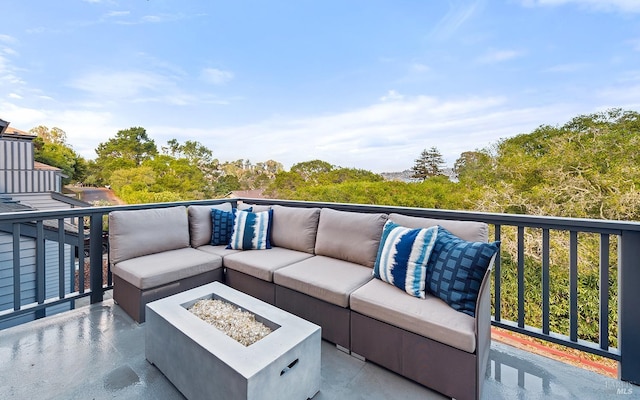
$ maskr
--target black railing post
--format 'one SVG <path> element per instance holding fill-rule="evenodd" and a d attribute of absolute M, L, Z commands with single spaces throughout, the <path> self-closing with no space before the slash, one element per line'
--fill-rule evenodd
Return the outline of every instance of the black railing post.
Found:
<path fill-rule="evenodd" d="M 97 303 L 103 301 L 103 273 L 102 234 L 103 226 L 102 213 L 92 213 L 90 219 L 90 288 L 91 292 L 90 299 L 91 304 Z"/>
<path fill-rule="evenodd" d="M 618 316 L 619 326 L 619 348 L 621 356 L 619 367 L 619 378 L 640 385 L 640 309 L 638 305 L 640 301 L 640 232 L 623 231 L 620 237 L 619 252 L 619 287 L 618 298 L 619 312 Z"/>

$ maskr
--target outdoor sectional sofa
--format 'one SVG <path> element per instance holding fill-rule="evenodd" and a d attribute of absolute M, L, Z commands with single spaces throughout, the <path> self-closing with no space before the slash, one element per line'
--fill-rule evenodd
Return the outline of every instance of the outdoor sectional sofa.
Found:
<path fill-rule="evenodd" d="M 272 209 L 270 228 L 271 249 L 265 250 L 233 250 L 224 245 L 212 245 L 212 208 L 231 212 L 231 202 L 219 205 L 179 207 L 138 211 L 115 211 L 110 214 L 110 257 L 114 279 L 114 300 L 138 322 L 144 322 L 144 306 L 148 302 L 216 280 L 320 325 L 323 338 L 359 358 L 369 360 L 444 394 L 457 399 L 479 399 L 486 370 L 490 345 L 490 271 L 495 255 L 481 279 L 474 316 L 458 311 L 439 298 L 426 293 L 425 298 L 418 298 L 372 275 L 385 225 L 388 220 L 407 228 L 425 228 L 437 225 L 468 241 L 487 242 L 488 228 L 485 223 L 428 219 L 395 214 L 348 212 L 325 208 L 250 206 L 254 213 Z M 240 204 L 240 210 L 249 206 Z"/>

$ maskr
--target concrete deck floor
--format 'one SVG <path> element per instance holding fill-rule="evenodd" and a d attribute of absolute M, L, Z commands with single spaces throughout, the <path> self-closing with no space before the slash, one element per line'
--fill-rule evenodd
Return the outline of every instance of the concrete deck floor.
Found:
<path fill-rule="evenodd" d="M 135 324 L 111 299 L 99 304 L 82 307 L 75 310 L 0 331 L 0 399 L 182 399 L 181 394 L 155 367 L 147 362 L 144 355 L 144 325 Z M 490 358 L 490 366 L 485 383 L 484 399 L 640 399 L 640 387 L 632 385 L 505 345 L 493 341 Z M 339 350 L 327 342 L 322 342 L 322 379 L 321 390 L 313 399 L 443 399 L 441 395 L 368 362 L 363 362 Z"/>

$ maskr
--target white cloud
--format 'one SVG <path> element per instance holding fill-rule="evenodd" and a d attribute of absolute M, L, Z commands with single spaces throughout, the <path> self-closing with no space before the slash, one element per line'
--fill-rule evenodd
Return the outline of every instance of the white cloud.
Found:
<path fill-rule="evenodd" d="M 514 50 L 490 50 L 475 60 L 479 63 L 484 64 L 492 64 L 506 61 L 523 56 L 524 54 L 523 52 Z"/>
<path fill-rule="evenodd" d="M 39 34 L 43 33 L 47 31 L 45 27 L 39 26 L 41 27 L 27 28 L 25 31 L 30 34 Z"/>
<path fill-rule="evenodd" d="M 161 23 L 168 22 L 177 21 L 185 19 L 190 18 L 184 14 L 179 13 L 175 14 L 167 14 L 147 15 L 143 16 L 138 22 L 133 22 L 138 24 L 147 23 Z"/>
<path fill-rule="evenodd" d="M 130 15 L 130 11 L 111 11 L 104 15 L 108 18 L 115 17 L 121 17 Z"/>
<path fill-rule="evenodd" d="M 426 65 L 421 63 L 414 63 L 410 65 L 410 71 L 416 73 L 422 73 L 429 72 L 430 70 L 429 66 Z"/>
<path fill-rule="evenodd" d="M 457 0 L 449 1 L 449 9 L 447 13 L 437 24 L 431 33 L 431 36 L 437 40 L 444 40 L 449 38 L 456 32 L 477 12 L 484 6 L 485 0 L 463 1 Z"/>
<path fill-rule="evenodd" d="M 163 132 L 160 141 L 176 138 L 180 141 L 188 139 L 197 140 L 213 150 L 219 159 L 228 161 L 241 158 L 259 161 L 274 159 L 289 167 L 294 163 L 315 159 L 321 159 L 337 165 L 369 169 L 376 172 L 395 171 L 410 168 L 422 149 L 436 145 L 443 154 L 448 164 L 452 165 L 462 152 L 488 146 L 500 138 L 531 131 L 543 123 L 557 123 L 564 122 L 576 114 L 576 109 L 558 104 L 536 108 L 509 108 L 510 101 L 503 97 L 469 97 L 454 99 L 444 99 L 427 96 L 402 96 L 396 92 L 391 91 L 377 102 L 369 106 L 347 112 L 329 115 L 298 118 L 277 117 L 251 124 L 221 128 L 199 128 L 180 126 L 159 126 L 148 128 L 151 137 L 157 132 Z M 230 138 L 249 138 L 240 146 Z M 394 101 L 387 101 L 391 96 Z"/>
<path fill-rule="evenodd" d="M 0 83 L 3 83 L 11 85 L 22 85 L 25 83 L 20 76 L 17 75 L 18 69 L 12 65 L 6 57 L 0 55 Z"/>
<path fill-rule="evenodd" d="M 108 71 L 95 71 L 86 73 L 71 81 L 69 85 L 74 88 L 88 93 L 94 96 L 102 98 L 106 100 L 129 99 L 134 99 L 144 94 L 155 93 L 166 93 L 167 88 L 175 88 L 174 82 L 168 77 L 148 71 Z"/>
<path fill-rule="evenodd" d="M 8 47 L 4 47 L 2 50 L 3 53 L 8 55 L 15 56 L 18 54 L 14 49 Z"/>
<path fill-rule="evenodd" d="M 396 101 L 401 100 L 405 97 L 399 93 L 395 90 L 389 90 L 386 95 L 382 96 L 379 100 L 383 102 L 390 101 Z"/>
<path fill-rule="evenodd" d="M 570 4 L 574 4 L 580 7 L 595 11 L 611 12 L 615 11 L 635 13 L 640 12 L 640 1 L 636 0 L 522 0 L 522 4 L 526 6 L 558 6 Z"/>
<path fill-rule="evenodd" d="M 585 63 L 570 63 L 568 64 L 562 64 L 556 65 L 546 69 L 545 71 L 547 72 L 562 73 L 566 73 L 575 72 L 584 69 L 589 65 Z"/>
<path fill-rule="evenodd" d="M 1 118 L 11 122 L 18 129 L 28 130 L 39 125 L 44 125 L 50 127 L 59 127 L 67 133 L 67 141 L 85 158 L 95 158 L 95 149 L 100 142 L 104 142 L 110 137 L 114 136 L 117 131 L 123 128 L 115 123 L 114 117 L 110 112 L 90 111 L 77 108 L 67 105 L 56 104 L 51 108 L 44 108 L 22 107 L 9 102 L 0 102 Z"/>
<path fill-rule="evenodd" d="M 232 80 L 234 76 L 233 72 L 212 68 L 204 68 L 201 73 L 201 77 L 205 82 L 216 85 L 222 85 L 227 83 Z"/>
<path fill-rule="evenodd" d="M 142 125 L 159 146 L 173 137 L 180 141 L 197 140 L 214 151 L 216 157 L 223 161 L 249 159 L 254 162 L 272 159 L 282 162 L 288 167 L 298 162 L 319 158 L 340 166 L 370 169 L 375 172 L 394 171 L 410 168 L 422 149 L 436 145 L 445 157 L 447 164 L 452 165 L 462 152 L 488 146 L 500 138 L 531 131 L 543 123 L 553 124 L 564 122 L 582 111 L 570 105 L 554 104 L 545 107 L 517 108 L 506 97 L 484 97 L 470 96 L 449 99 L 430 96 L 408 96 L 391 90 L 373 104 L 346 112 L 302 117 L 276 117 L 242 125 L 222 127 L 201 126 L 187 117 L 173 124 L 156 126 L 138 117 L 107 111 L 93 103 L 61 104 L 51 100 L 36 107 L 21 107 L 0 99 L 0 110 L 4 110 L 2 118 L 11 122 L 18 128 L 27 130 L 37 125 L 56 126 L 66 131 L 69 141 L 80 154 L 88 158 L 94 158 L 97 145 L 111 137 L 119 130 L 136 125 Z M 239 147 L 238 141 L 228 138 L 246 138 Z"/>
<path fill-rule="evenodd" d="M 9 93 L 8 97 L 12 99 L 22 99 L 24 98 L 20 95 L 16 93 Z"/>
<path fill-rule="evenodd" d="M 13 37 L 9 35 L 4 34 L 0 34 L 0 42 L 6 43 L 9 44 L 15 44 L 19 41 Z"/>
<path fill-rule="evenodd" d="M 611 108 L 636 109 L 640 108 L 640 77 L 636 77 L 636 79 L 629 79 L 616 86 L 610 86 L 599 91 L 595 94 L 604 102 L 603 108 Z"/>

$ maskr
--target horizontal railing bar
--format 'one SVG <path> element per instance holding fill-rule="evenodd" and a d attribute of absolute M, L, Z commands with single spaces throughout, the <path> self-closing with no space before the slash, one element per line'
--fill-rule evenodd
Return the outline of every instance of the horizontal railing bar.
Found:
<path fill-rule="evenodd" d="M 129 210 L 139 210 L 180 206 L 199 205 L 213 205 L 228 202 L 236 202 L 238 199 L 213 199 L 211 200 L 203 200 L 185 201 L 166 203 L 148 203 L 142 204 L 90 207 L 43 211 L 36 210 L 32 211 L 10 212 L 0 213 L 0 222 L 6 221 L 15 222 L 30 222 L 36 220 L 57 219 L 58 217 L 69 218 L 80 216 L 87 216 L 93 214 L 107 214 L 112 211 Z"/>
<path fill-rule="evenodd" d="M 63 298 L 55 298 L 47 299 L 42 303 L 38 303 L 36 302 L 23 305 L 21 309 L 16 311 L 12 310 L 8 310 L 0 311 L 0 322 L 4 320 L 37 311 L 42 311 L 46 308 L 62 304 L 69 303 L 72 301 L 77 300 L 90 295 L 89 291 L 83 293 L 75 292 L 68 295 Z"/>
<path fill-rule="evenodd" d="M 558 217 L 494 213 L 469 211 L 433 209 L 424 208 L 374 205 L 339 203 L 313 202 L 286 200 L 242 198 L 234 199 L 258 205 L 278 204 L 295 207 L 330 207 L 337 210 L 365 212 L 398 213 L 411 216 L 416 216 L 451 220 L 480 221 L 490 224 L 499 225 L 522 226 L 536 228 L 547 228 L 557 230 L 576 230 L 584 232 L 618 234 L 622 231 L 640 231 L 640 222 Z"/>
<path fill-rule="evenodd" d="M 533 227 L 560 230 L 575 230 L 584 232 L 618 234 L 622 231 L 640 231 L 640 222 L 589 219 L 493 213 L 470 211 L 431 209 L 411 207 L 388 206 L 357 204 L 300 201 L 288 200 L 241 198 L 187 201 L 168 203 L 156 203 L 78 208 L 50 211 L 29 211 L 6 213 L 0 213 L 0 221 L 25 222 L 42 219 L 49 219 L 61 217 L 66 218 L 94 214 L 107 214 L 112 211 L 121 210 L 135 210 L 195 205 L 212 205 L 227 202 L 243 201 L 260 205 L 278 204 L 295 207 L 329 207 L 339 210 L 348 211 L 389 213 L 396 212 L 411 216 L 418 216 L 449 220 L 482 221 L 489 224 Z"/>
<path fill-rule="evenodd" d="M 620 355 L 619 349 L 610 347 L 608 351 L 600 348 L 599 345 L 591 342 L 578 339 L 577 342 L 572 342 L 568 336 L 552 332 L 548 334 L 543 333 L 541 329 L 527 325 L 523 328 L 518 327 L 516 322 L 503 320 L 501 321 L 496 321 L 492 318 L 492 325 L 501 328 L 521 334 L 543 340 L 575 349 L 600 356 L 618 361 L 620 361 L 621 356 Z"/>

